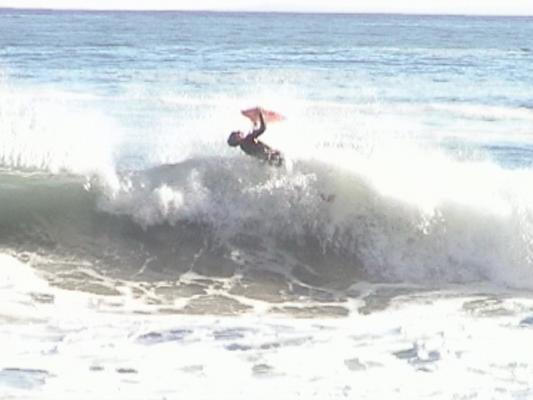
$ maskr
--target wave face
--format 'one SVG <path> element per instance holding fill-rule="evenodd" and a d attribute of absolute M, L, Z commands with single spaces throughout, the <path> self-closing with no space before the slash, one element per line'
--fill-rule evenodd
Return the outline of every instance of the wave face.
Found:
<path fill-rule="evenodd" d="M 248 268 L 275 271 L 312 285 L 344 289 L 362 280 L 440 284 L 469 282 L 482 280 L 518 287 L 530 287 L 532 224 L 531 193 L 526 184 L 531 178 L 531 171 L 507 171 L 486 163 L 460 162 L 424 154 L 423 163 L 406 165 L 389 157 L 385 165 L 377 166 L 381 157 L 350 162 L 358 168 L 351 170 L 318 161 L 295 160 L 287 169 L 269 168 L 250 159 L 212 157 L 191 159 L 181 163 L 118 174 L 119 187 L 108 185 L 100 178 L 85 180 L 76 176 L 10 173 L 2 175 L 2 201 L 0 210 L 2 245 L 18 252 L 29 252 L 81 263 L 86 262 L 115 276 L 164 279 L 191 271 L 209 276 L 232 276 Z"/>

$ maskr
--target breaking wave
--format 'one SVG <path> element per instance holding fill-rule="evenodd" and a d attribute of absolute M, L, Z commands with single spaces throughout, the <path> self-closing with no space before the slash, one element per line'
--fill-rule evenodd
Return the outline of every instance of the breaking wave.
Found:
<path fill-rule="evenodd" d="M 0 126 L 3 135 L 0 144 L 0 186 L 0 246 L 6 250 L 90 264 L 109 273 L 128 276 L 150 272 L 162 278 L 193 270 L 208 275 L 232 275 L 244 268 L 264 268 L 295 276 L 312 284 L 345 287 L 360 280 L 437 283 L 485 281 L 516 287 L 533 287 L 530 271 L 533 252 L 533 191 L 530 184 L 533 172 L 530 168 L 504 168 L 489 157 L 466 157 L 439 147 L 439 139 L 430 142 L 403 134 L 392 119 L 382 118 L 378 104 L 359 109 L 324 103 L 290 102 L 285 108 L 292 117 L 285 124 L 269 128 L 268 143 L 283 150 L 288 160 L 286 168 L 270 168 L 227 148 L 222 134 L 235 126 L 235 118 L 228 117 L 227 109 L 246 102 L 238 98 L 210 99 L 177 97 L 179 105 L 163 97 L 158 99 L 157 121 L 149 118 L 149 126 L 120 120 L 121 108 L 107 110 L 102 98 L 45 90 L 14 90 L 5 82 L 0 84 Z M 490 109 L 465 109 L 436 107 L 437 111 L 464 112 L 473 118 L 495 113 Z M 529 110 L 505 111 L 521 118 L 530 118 Z M 179 108 L 169 113 L 162 112 L 168 104 Z M 290 133 L 305 132 L 305 139 Z"/>
<path fill-rule="evenodd" d="M 287 169 L 269 168 L 249 159 L 210 157 L 191 159 L 177 164 L 120 173 L 119 188 L 109 186 L 99 178 L 86 180 L 78 176 L 2 174 L 2 200 L 0 208 L 2 246 L 7 248 L 89 261 L 100 268 L 130 275 L 135 271 L 148 271 L 172 274 L 194 271 L 210 275 L 233 274 L 245 265 L 299 275 L 313 284 L 345 287 L 360 280 L 443 283 L 487 280 L 498 284 L 529 287 L 533 282 L 530 277 L 533 224 L 530 193 L 524 184 L 531 179 L 531 172 L 504 171 L 491 164 L 464 164 L 444 159 L 425 163 L 430 172 L 416 167 L 402 168 L 392 163 L 378 171 L 371 161 L 361 162 L 360 173 L 318 161 L 297 160 Z M 446 163 L 446 174 L 436 169 L 439 163 Z M 448 180 L 455 167 L 456 182 Z"/>

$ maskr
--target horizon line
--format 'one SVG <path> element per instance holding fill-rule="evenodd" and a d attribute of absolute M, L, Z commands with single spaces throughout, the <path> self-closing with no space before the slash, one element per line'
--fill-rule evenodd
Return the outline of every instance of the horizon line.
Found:
<path fill-rule="evenodd" d="M 233 9 L 189 9 L 167 8 L 139 8 L 135 9 L 117 8 L 109 8 L 49 7 L 6 7 L 0 6 L 0 11 L 8 10 L 19 11 L 49 11 L 82 12 L 129 12 L 133 13 L 152 12 L 169 12 L 192 13 L 239 13 L 262 14 L 279 14 L 338 15 L 367 15 L 414 16 L 471 17 L 525 17 L 523 18 L 533 17 L 533 13 L 529 14 L 509 13 L 482 13 L 472 12 L 468 13 L 462 12 L 445 12 L 441 13 L 437 12 L 409 11 L 402 12 L 396 11 L 353 11 L 331 10 L 275 10 Z"/>

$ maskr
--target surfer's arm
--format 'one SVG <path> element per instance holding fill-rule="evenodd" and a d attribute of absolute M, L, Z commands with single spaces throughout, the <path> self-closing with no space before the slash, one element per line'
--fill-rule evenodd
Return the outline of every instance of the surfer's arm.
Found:
<path fill-rule="evenodd" d="M 258 128 L 254 130 L 250 133 L 251 137 L 254 139 L 263 134 L 266 129 L 266 127 L 263 116 L 262 112 L 260 110 L 259 115 L 259 120 L 260 124 L 259 128 Z"/>

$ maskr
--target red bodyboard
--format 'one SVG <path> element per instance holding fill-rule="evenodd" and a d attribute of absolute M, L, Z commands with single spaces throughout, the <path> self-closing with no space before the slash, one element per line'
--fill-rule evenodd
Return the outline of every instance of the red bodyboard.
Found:
<path fill-rule="evenodd" d="M 255 124 L 259 122 L 259 112 L 262 111 L 264 120 L 266 123 L 283 121 L 285 118 L 284 116 L 276 112 L 268 110 L 263 109 L 258 107 L 247 109 L 241 111 L 242 115 L 246 116 L 248 118 Z"/>

